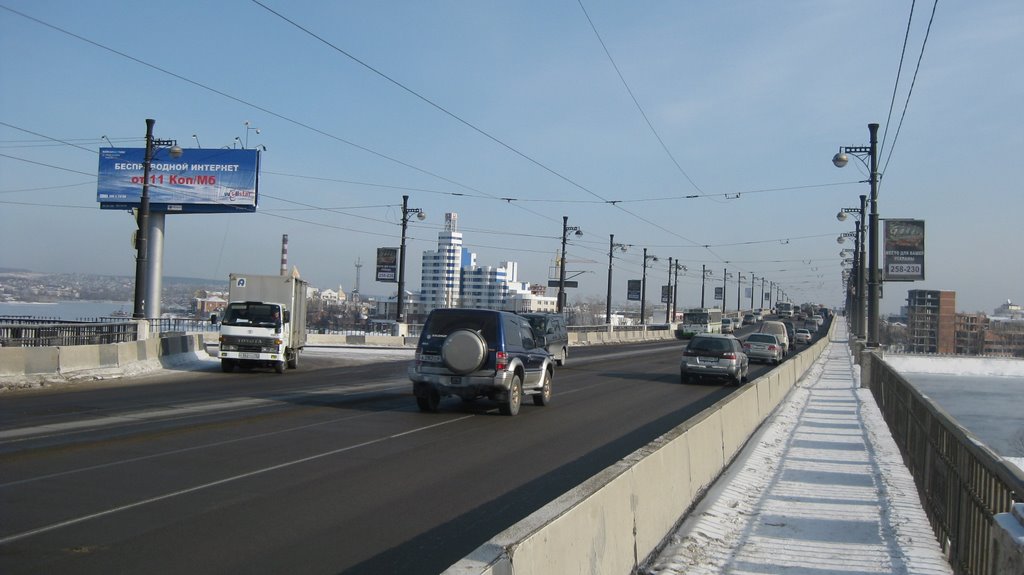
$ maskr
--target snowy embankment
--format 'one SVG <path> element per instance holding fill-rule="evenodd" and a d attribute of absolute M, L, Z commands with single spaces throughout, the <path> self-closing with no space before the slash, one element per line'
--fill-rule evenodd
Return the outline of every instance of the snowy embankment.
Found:
<path fill-rule="evenodd" d="M 886 353 L 884 357 L 884 361 L 900 372 L 974 376 L 987 376 L 1024 377 L 1024 359 L 983 357 L 954 356 L 902 355 Z"/>

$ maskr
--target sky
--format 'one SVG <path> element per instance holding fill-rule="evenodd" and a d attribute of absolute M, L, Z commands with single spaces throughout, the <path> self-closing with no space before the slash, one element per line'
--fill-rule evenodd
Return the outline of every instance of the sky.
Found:
<path fill-rule="evenodd" d="M 133 220 L 129 212 L 98 209 L 96 179 L 100 147 L 144 147 L 145 118 L 156 119 L 154 135 L 188 148 L 263 147 L 256 213 L 168 215 L 165 231 L 164 275 L 216 279 L 234 272 L 277 274 L 283 233 L 289 235 L 289 260 L 314 287 L 353 290 L 360 261 L 359 291 L 367 295 L 394 294 L 395 284 L 374 282 L 375 249 L 400 244 L 402 195 L 427 217 L 408 222 L 407 288 L 419 290 L 420 254 L 435 247 L 447 213 L 458 213 L 459 230 L 482 266 L 519 261 L 520 280 L 543 284 L 555 278 L 564 217 L 584 235 L 567 234 L 566 277 L 579 281 L 568 300 L 605 301 L 611 236 L 627 250 L 613 252 L 613 302 L 625 304 L 627 279 L 641 279 L 648 250 L 648 301 L 668 279 L 669 258 L 686 266 L 679 278 L 679 307 L 700 305 L 702 267 L 707 269 L 706 300 L 725 279 L 727 310 L 737 306 L 737 276 L 777 285 L 792 301 L 842 305 L 841 248 L 835 239 L 857 225 L 834 217 L 869 193 L 868 170 L 855 158 L 841 171 L 830 160 L 841 146 L 868 146 L 868 123 L 880 123 L 879 217 L 926 221 L 925 281 L 885 284 L 880 310 L 898 312 L 908 289 L 956 290 L 958 311 L 990 311 L 1007 300 L 1024 301 L 1018 150 L 1024 148 L 1023 4 L 1016 0 L 936 4 L 895 1 L 677 2 L 538 1 L 516 2 L 251 1 L 146 3 L 0 0 L 0 268 L 134 276 Z"/>

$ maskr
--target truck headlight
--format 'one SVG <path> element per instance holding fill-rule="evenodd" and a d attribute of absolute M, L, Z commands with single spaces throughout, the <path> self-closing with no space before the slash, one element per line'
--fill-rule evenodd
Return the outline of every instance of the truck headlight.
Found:
<path fill-rule="evenodd" d="M 234 344 L 226 344 L 222 343 L 220 346 L 220 350 L 223 351 L 236 351 L 238 350 L 238 346 Z"/>

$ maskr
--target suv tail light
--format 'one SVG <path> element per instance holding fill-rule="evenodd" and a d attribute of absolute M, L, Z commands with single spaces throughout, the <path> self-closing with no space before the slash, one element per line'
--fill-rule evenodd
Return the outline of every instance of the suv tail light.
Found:
<path fill-rule="evenodd" d="M 507 353 L 499 350 L 496 354 L 496 370 L 506 370 L 508 357 Z"/>
<path fill-rule="evenodd" d="M 725 352 L 727 353 L 723 353 L 720 357 L 724 359 L 732 359 L 734 360 L 738 358 L 734 352 Z"/>

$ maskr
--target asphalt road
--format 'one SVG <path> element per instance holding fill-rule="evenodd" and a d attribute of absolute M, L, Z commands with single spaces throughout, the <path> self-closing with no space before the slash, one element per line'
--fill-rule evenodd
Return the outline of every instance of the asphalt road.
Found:
<path fill-rule="evenodd" d="M 301 369 L 281 375 L 268 372 L 222 374 L 218 367 L 59 389 L 5 393 L 0 400 L 0 573 L 439 573 L 497 533 L 735 390 L 717 385 L 679 385 L 678 363 L 683 341 L 573 349 L 567 366 L 555 371 L 553 404 L 539 408 L 526 401 L 518 417 L 499 416 L 495 403 L 445 399 L 437 415 L 418 412 L 402 361 L 353 366 L 329 356 L 304 357 Z M 752 364 L 751 380 L 770 367 Z"/>

